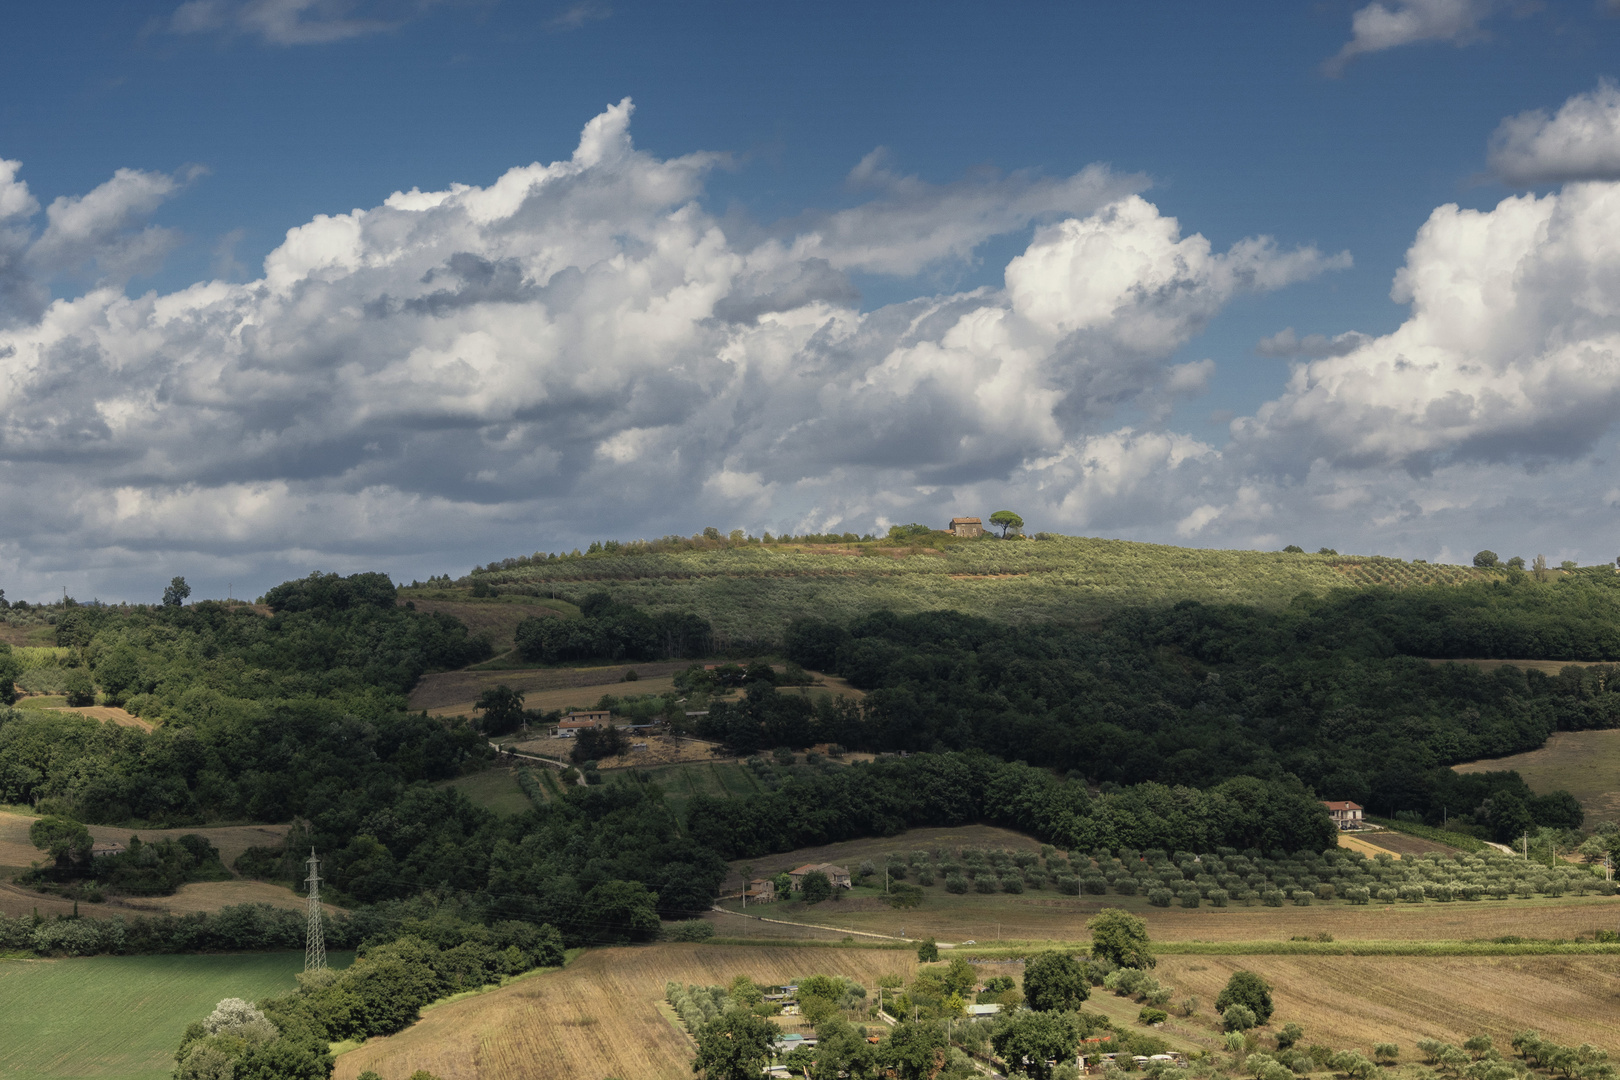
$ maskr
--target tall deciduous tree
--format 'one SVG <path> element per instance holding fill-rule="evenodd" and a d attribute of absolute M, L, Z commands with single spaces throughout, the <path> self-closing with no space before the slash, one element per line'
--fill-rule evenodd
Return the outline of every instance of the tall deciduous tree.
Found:
<path fill-rule="evenodd" d="M 170 607 L 180 607 L 191 593 L 191 589 L 182 576 L 175 576 L 164 590 L 162 601 L 163 606 Z"/>
<path fill-rule="evenodd" d="M 1102 911 L 1086 924 L 1092 936 L 1092 957 L 1105 959 L 1120 967 L 1147 969 L 1156 966 L 1156 961 L 1152 954 L 1145 920 L 1120 909 L 1109 908 Z"/>
<path fill-rule="evenodd" d="M 503 684 L 482 691 L 473 708 L 483 712 L 483 728 L 487 734 L 506 734 L 522 725 L 524 717 L 524 694 Z"/>

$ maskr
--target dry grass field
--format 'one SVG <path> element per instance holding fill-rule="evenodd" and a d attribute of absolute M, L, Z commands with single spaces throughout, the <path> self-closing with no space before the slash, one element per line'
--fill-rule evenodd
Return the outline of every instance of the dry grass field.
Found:
<path fill-rule="evenodd" d="M 1375 1042 L 1399 1043 L 1404 1060 L 1417 1060 L 1414 1043 L 1424 1037 L 1455 1043 L 1484 1032 L 1505 1048 L 1513 1033 L 1529 1027 L 1562 1044 L 1577 1045 L 1586 1042 L 1620 1052 L 1620 1031 L 1614 1020 L 1620 1013 L 1620 956 L 1431 957 L 1170 957 L 1162 958 L 1155 975 L 1175 989 L 1176 1000 L 1189 993 L 1199 997 L 1206 1012 L 1234 970 L 1255 970 L 1273 986 L 1277 1022 L 1297 1022 L 1306 1030 L 1306 1042 L 1369 1050 Z"/>
<path fill-rule="evenodd" d="M 649 947 L 591 950 L 563 969 L 519 981 L 499 990 L 427 1010 L 420 1022 L 398 1035 L 374 1040 L 338 1058 L 335 1080 L 352 1080 L 367 1068 L 393 1079 L 424 1068 L 444 1080 L 595 1080 L 609 1076 L 647 1080 L 690 1080 L 691 1042 L 658 1008 L 666 980 L 703 984 L 727 983 L 738 973 L 771 984 L 814 973 L 845 974 L 871 987 L 883 973 L 912 977 L 917 963 L 909 951 L 662 944 Z"/>
<path fill-rule="evenodd" d="M 517 982 L 503 989 L 430 1009 L 419 1023 L 399 1035 L 372 1041 L 338 1059 L 336 1080 L 352 1080 L 367 1068 L 393 1078 L 424 1068 L 447 1080 L 630 1077 L 648 1080 L 675 1080 L 690 1076 L 691 1045 L 659 1006 L 664 980 L 704 984 L 723 983 L 741 972 L 763 983 L 819 972 L 846 974 L 870 986 L 883 973 L 912 976 L 916 965 L 910 951 L 803 947 L 664 945 L 588 952 L 567 968 Z M 1620 1052 L 1620 1033 L 1613 1021 L 1620 1004 L 1620 957 L 1230 957 L 1174 956 L 1162 958 L 1156 973 L 1179 999 L 1191 993 L 1202 1001 L 1202 1014 L 1169 1023 L 1160 1033 L 1184 1049 L 1217 1044 L 1209 1006 L 1233 971 L 1244 968 L 1258 972 L 1273 985 L 1278 1021 L 1301 1023 L 1308 1041 L 1369 1051 L 1375 1042 L 1395 1041 L 1408 1061 L 1416 1057 L 1413 1043 L 1424 1036 L 1457 1042 L 1484 1031 L 1504 1046 L 1513 1032 L 1529 1026 L 1566 1045 L 1587 1042 Z M 1086 1007 L 1127 1024 L 1140 1006 L 1097 990 Z M 1019 974 L 1019 964 L 985 964 L 985 974 Z"/>
<path fill-rule="evenodd" d="M 1476 761 L 1453 766 L 1458 773 L 1516 770 L 1534 792 L 1542 794 L 1559 789 L 1567 790 L 1582 804 L 1589 824 L 1597 822 L 1620 822 L 1620 730 L 1555 732 L 1541 749 L 1508 757 Z"/>

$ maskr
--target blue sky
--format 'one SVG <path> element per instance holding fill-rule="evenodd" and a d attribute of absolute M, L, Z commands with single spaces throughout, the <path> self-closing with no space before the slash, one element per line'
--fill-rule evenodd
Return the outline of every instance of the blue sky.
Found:
<path fill-rule="evenodd" d="M 175 0 L 27 6 L 6 15 L 8 62 L 0 72 L 0 159 L 17 163 L 0 197 L 0 373 L 9 420 L 0 433 L 0 490 L 50 511 L 0 525 L 0 582 L 13 598 L 57 591 L 139 599 L 179 572 L 211 594 L 226 579 L 256 591 L 292 573 L 377 566 L 409 579 L 525 551 L 702 528 L 855 529 L 1017 503 L 1031 522 L 1057 530 L 1214 546 L 1304 545 L 1460 560 L 1482 546 L 1589 562 L 1613 558 L 1611 315 L 1588 302 L 1552 311 L 1547 297 L 1601 291 L 1614 279 L 1609 257 L 1534 238 L 1620 230 L 1604 192 L 1620 176 L 1603 79 L 1614 77 L 1620 22 L 1604 3 L 1520 4 L 1457 0 L 1222 5 L 694 4 Z M 508 221 L 455 224 L 446 209 L 383 211 L 390 193 L 489 187 L 514 167 L 573 160 L 584 126 L 624 100 L 623 158 L 585 167 L 568 194 L 543 177 Z M 324 291 L 318 318 L 274 298 L 265 262 L 298 227 L 367 210 L 360 251 L 292 261 Z M 1522 314 L 1476 341 L 1449 315 L 1444 289 L 1505 259 L 1527 267 L 1482 308 Z M 1343 338 L 1335 356 L 1257 355 L 1257 342 L 1285 330 Z M 459 280 L 456 314 L 376 314 Z M 612 341 L 577 328 L 630 309 L 665 320 Z M 1391 300 L 1392 282 L 1423 235 L 1419 310 Z M 482 384 L 449 404 L 440 375 L 459 362 Z M 1196 233 L 1214 261 L 1177 272 Z M 1430 223 L 1447 203 L 1479 214 Z M 609 288 L 564 290 L 572 273 Z M 934 330 L 903 329 L 924 308 Z M 1268 255 L 1233 247 L 1273 237 Z M 1541 208 L 1497 205 L 1529 192 Z"/>

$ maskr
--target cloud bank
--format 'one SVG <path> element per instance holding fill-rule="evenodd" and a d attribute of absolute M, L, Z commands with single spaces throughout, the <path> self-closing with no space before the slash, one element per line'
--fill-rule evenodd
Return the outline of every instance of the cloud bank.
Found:
<path fill-rule="evenodd" d="M 255 280 L 128 296 L 123 283 L 169 242 L 147 219 L 188 177 L 124 171 L 86 196 L 38 204 L 13 161 L 0 170 L 0 504 L 23 508 L 0 525 L 0 575 L 15 598 L 78 582 L 154 582 L 178 572 L 265 584 L 315 567 L 383 566 L 410 577 L 507 554 L 701 527 L 857 531 L 1015 504 L 1033 527 L 1231 546 L 1329 545 L 1437 557 L 1438 535 L 1473 537 L 1513 513 L 1549 557 L 1573 556 L 1577 537 L 1603 536 L 1620 491 L 1604 470 L 1620 390 L 1620 185 L 1589 181 L 1477 211 L 1441 206 L 1418 233 L 1390 295 L 1410 313 L 1390 335 L 1274 333 L 1257 350 L 1292 362 L 1274 397 L 1234 422 L 1224 443 L 1170 430 L 1174 403 L 1206 392 L 1221 376 L 1215 359 L 1184 359 L 1185 348 L 1236 297 L 1284 288 L 1347 265 L 1350 258 L 1252 236 L 1221 250 L 1143 198 L 1144 181 L 1095 165 L 1068 177 L 988 175 L 940 186 L 902 175 L 879 153 L 851 173 L 865 203 L 764 226 L 721 220 L 701 200 L 716 154 L 660 158 L 633 146 L 628 99 L 589 121 L 570 157 L 511 169 L 488 185 L 395 193 L 374 207 L 318 217 L 289 231 Z M 862 310 L 851 272 L 914 278 L 1012 232 L 1030 236 L 996 285 Z M 53 280 L 89 280 L 80 294 L 50 301 Z"/>

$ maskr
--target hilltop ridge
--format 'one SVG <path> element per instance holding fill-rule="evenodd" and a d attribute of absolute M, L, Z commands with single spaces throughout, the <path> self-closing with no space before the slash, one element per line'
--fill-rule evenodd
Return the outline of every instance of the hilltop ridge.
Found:
<path fill-rule="evenodd" d="M 1302 593 L 1322 594 L 1337 588 L 1453 584 L 1503 577 L 1518 571 L 1404 561 L 1394 557 L 1198 549 L 1122 540 L 1037 534 L 1034 538 L 957 538 L 938 532 L 894 538 L 822 537 L 769 541 L 712 533 L 647 542 L 593 544 L 586 553 L 532 555 L 492 562 L 453 584 L 447 579 L 405 589 L 401 596 L 524 595 L 567 599 L 605 590 L 617 601 L 648 609 L 690 611 L 709 619 L 722 648 L 775 643 L 790 620 L 806 615 L 842 622 L 881 608 L 900 613 L 952 609 L 1016 623 L 1099 618 L 1126 607 L 1167 605 L 1186 599 L 1280 608 Z"/>

